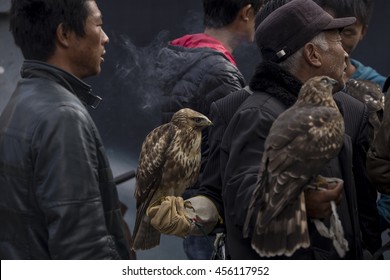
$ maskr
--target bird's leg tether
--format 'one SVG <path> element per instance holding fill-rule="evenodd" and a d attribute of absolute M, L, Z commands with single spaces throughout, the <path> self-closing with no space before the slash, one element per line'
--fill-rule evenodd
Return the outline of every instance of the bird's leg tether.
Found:
<path fill-rule="evenodd" d="M 337 213 L 336 205 L 334 201 L 330 201 L 331 205 L 332 213 L 330 219 L 330 228 L 328 229 L 322 221 L 318 219 L 313 219 L 313 221 L 317 230 L 321 236 L 332 239 L 333 240 L 333 244 L 339 256 L 343 258 L 349 249 L 348 242 L 344 237 L 344 233 L 343 228 L 341 222 Z"/>
<path fill-rule="evenodd" d="M 329 230 L 321 220 L 317 219 L 312 219 L 315 226 L 320 235 L 327 238 L 332 239 L 335 248 L 338 254 L 341 258 L 345 256 L 346 253 L 349 249 L 348 241 L 344 237 L 344 231 L 339 217 L 337 211 L 336 203 L 334 201 L 330 201 L 332 213 L 330 219 L 330 225 Z M 308 185 L 308 188 L 314 189 L 319 191 L 328 189 L 327 186 L 332 183 L 337 183 L 337 179 L 334 180 L 334 182 L 329 180 L 329 179 L 322 176 L 318 175 L 315 180 L 311 185 Z"/>
<path fill-rule="evenodd" d="M 217 249 L 214 243 L 209 236 L 205 231 L 203 226 L 202 224 L 202 220 L 197 214 L 194 218 L 190 219 L 189 219 L 191 223 L 193 223 L 202 233 L 206 238 L 207 239 L 207 243 L 212 247 L 213 251 L 213 256 L 216 256 L 218 260 L 219 259 L 224 259 L 223 257 Z M 213 258 L 214 260 L 214 257 Z"/>

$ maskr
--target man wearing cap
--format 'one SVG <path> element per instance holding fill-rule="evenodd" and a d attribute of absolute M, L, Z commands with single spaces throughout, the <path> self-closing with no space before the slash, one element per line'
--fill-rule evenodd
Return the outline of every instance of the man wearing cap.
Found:
<path fill-rule="evenodd" d="M 250 84 L 253 94 L 244 101 L 229 123 L 221 143 L 221 167 L 223 183 L 222 196 L 225 212 L 228 256 L 233 259 L 253 259 L 261 257 L 251 248 L 251 236 L 244 240 L 242 230 L 251 196 L 256 185 L 261 159 L 264 149 L 264 143 L 273 122 L 281 113 L 294 104 L 302 84 L 313 76 L 326 75 L 338 81 L 341 89 L 344 85 L 346 62 L 348 55 L 342 47 L 339 30 L 355 22 L 356 18 L 341 18 L 335 19 L 310 0 L 293 0 L 271 13 L 259 26 L 256 31 L 256 40 L 264 61 L 258 66 Z M 344 182 L 344 189 L 339 184 L 336 188 L 325 191 L 329 197 L 339 196 L 340 203 L 337 208 L 349 248 L 345 258 L 350 259 L 362 259 L 361 240 L 352 170 L 352 152 L 351 138 L 346 134 L 343 148 L 338 157 L 333 159 L 322 175 L 328 177 L 342 178 Z M 290 258 L 297 259 L 339 259 L 331 240 L 320 236 L 314 227 L 311 218 L 327 218 L 328 211 L 311 211 L 311 201 L 306 200 L 311 244 L 309 248 L 297 250 Z M 344 94 L 338 98 L 338 104 L 341 112 L 354 110 L 354 119 L 347 119 L 350 115 L 345 116 L 347 134 L 357 127 L 364 128 L 364 119 L 367 113 L 364 104 Z M 276 258 L 286 258 L 284 255 Z"/>

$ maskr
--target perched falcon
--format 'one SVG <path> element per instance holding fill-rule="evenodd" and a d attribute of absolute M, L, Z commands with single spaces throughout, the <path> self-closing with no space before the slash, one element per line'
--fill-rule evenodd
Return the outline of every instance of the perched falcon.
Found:
<path fill-rule="evenodd" d="M 373 139 L 382 122 L 385 103 L 385 97 L 382 90 L 378 84 L 368 80 L 360 80 L 350 79 L 346 84 L 346 93 L 361 101 L 366 104 L 369 112 L 370 136 L 370 140 L 374 140 Z"/>
<path fill-rule="evenodd" d="M 244 236 L 248 236 L 249 230 L 252 230 L 252 247 L 261 257 L 290 256 L 299 248 L 307 248 L 310 244 L 306 213 L 304 190 L 309 185 L 322 185 L 324 178 L 316 175 L 328 164 L 331 159 L 337 156 L 343 144 L 344 132 L 344 121 L 333 98 L 333 86 L 338 82 L 326 76 L 318 76 L 307 81 L 302 87 L 297 100 L 293 106 L 281 114 L 274 122 L 265 143 L 265 149 L 261 162 L 258 182 L 250 203 L 244 227 Z"/>
<path fill-rule="evenodd" d="M 149 133 L 143 143 L 137 169 L 135 194 L 137 210 L 136 220 L 133 233 L 134 238 L 133 249 L 149 249 L 159 245 L 160 239 L 160 233 L 150 224 L 150 220 L 146 213 L 149 206 L 160 198 L 167 196 L 181 196 L 185 189 L 193 185 L 197 180 L 199 173 L 201 158 L 201 130 L 213 123 L 205 116 L 191 109 L 185 108 L 175 113 L 169 123 L 159 126 Z"/>

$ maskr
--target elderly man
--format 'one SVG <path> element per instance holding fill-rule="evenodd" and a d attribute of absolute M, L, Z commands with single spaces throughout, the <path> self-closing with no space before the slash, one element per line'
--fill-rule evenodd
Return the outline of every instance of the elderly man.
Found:
<path fill-rule="evenodd" d="M 295 102 L 299 91 L 303 83 L 314 76 L 326 75 L 338 81 L 341 89 L 344 85 L 346 63 L 348 56 L 341 45 L 340 29 L 355 22 L 355 18 L 341 18 L 335 19 L 310 0 L 294 0 L 273 11 L 259 26 L 256 31 L 256 41 L 264 59 L 257 69 L 250 84 L 253 94 L 245 100 L 230 122 L 221 143 L 221 163 L 226 163 L 222 168 L 223 187 L 222 194 L 227 232 L 227 244 L 229 255 L 232 259 L 247 259 L 260 258 L 251 246 L 251 230 L 248 238 L 244 238 L 242 230 L 251 196 L 255 187 L 261 159 L 264 149 L 264 142 L 275 119 Z M 362 258 L 361 240 L 352 170 L 351 136 L 346 135 L 343 148 L 338 157 L 332 160 L 328 167 L 321 174 L 328 177 L 343 178 L 344 186 L 338 210 L 349 248 L 345 258 L 352 259 Z M 326 218 L 326 211 L 316 213 L 309 211 L 310 207 L 308 200 L 305 205 L 308 209 L 310 244 L 309 248 L 297 250 L 290 258 L 295 259 L 338 259 L 339 257 L 330 239 L 320 236 L 310 218 Z M 336 97 L 341 112 L 344 113 L 347 133 L 354 135 L 366 121 L 366 109 L 363 104 L 345 95 Z M 347 113 L 353 109 L 356 113 L 353 119 Z M 288 258 L 282 255 L 277 258 Z M 324 192 L 336 191 L 332 189 Z"/>

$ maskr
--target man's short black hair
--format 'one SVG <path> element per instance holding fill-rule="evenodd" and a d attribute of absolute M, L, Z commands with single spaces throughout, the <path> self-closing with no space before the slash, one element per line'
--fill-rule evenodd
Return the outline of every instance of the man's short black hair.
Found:
<path fill-rule="evenodd" d="M 262 5 L 260 10 L 257 14 L 255 22 L 255 28 L 257 28 L 260 23 L 271 13 L 285 4 L 291 1 L 292 0 L 264 0 L 263 5 Z"/>
<path fill-rule="evenodd" d="M 12 32 L 16 45 L 19 46 L 25 59 L 32 59 L 46 61 L 54 53 L 55 47 L 55 35 L 58 25 L 62 23 L 66 30 L 74 31 L 77 35 L 81 37 L 85 35 L 84 25 L 89 14 L 89 11 L 86 2 L 91 0 L 12 0 L 10 12 L 10 31 Z"/>
<path fill-rule="evenodd" d="M 212 28 L 221 28 L 233 22 L 241 8 L 245 7 L 246 5 L 251 4 L 256 14 L 264 0 L 203 0 L 204 18 L 204 26 Z"/>
<path fill-rule="evenodd" d="M 314 1 L 325 10 L 329 10 L 333 12 L 335 18 L 344 17 L 349 17 L 351 16 L 356 17 L 359 22 L 363 24 L 363 26 L 367 26 L 371 18 L 373 10 L 373 0 L 312 0 Z"/>

